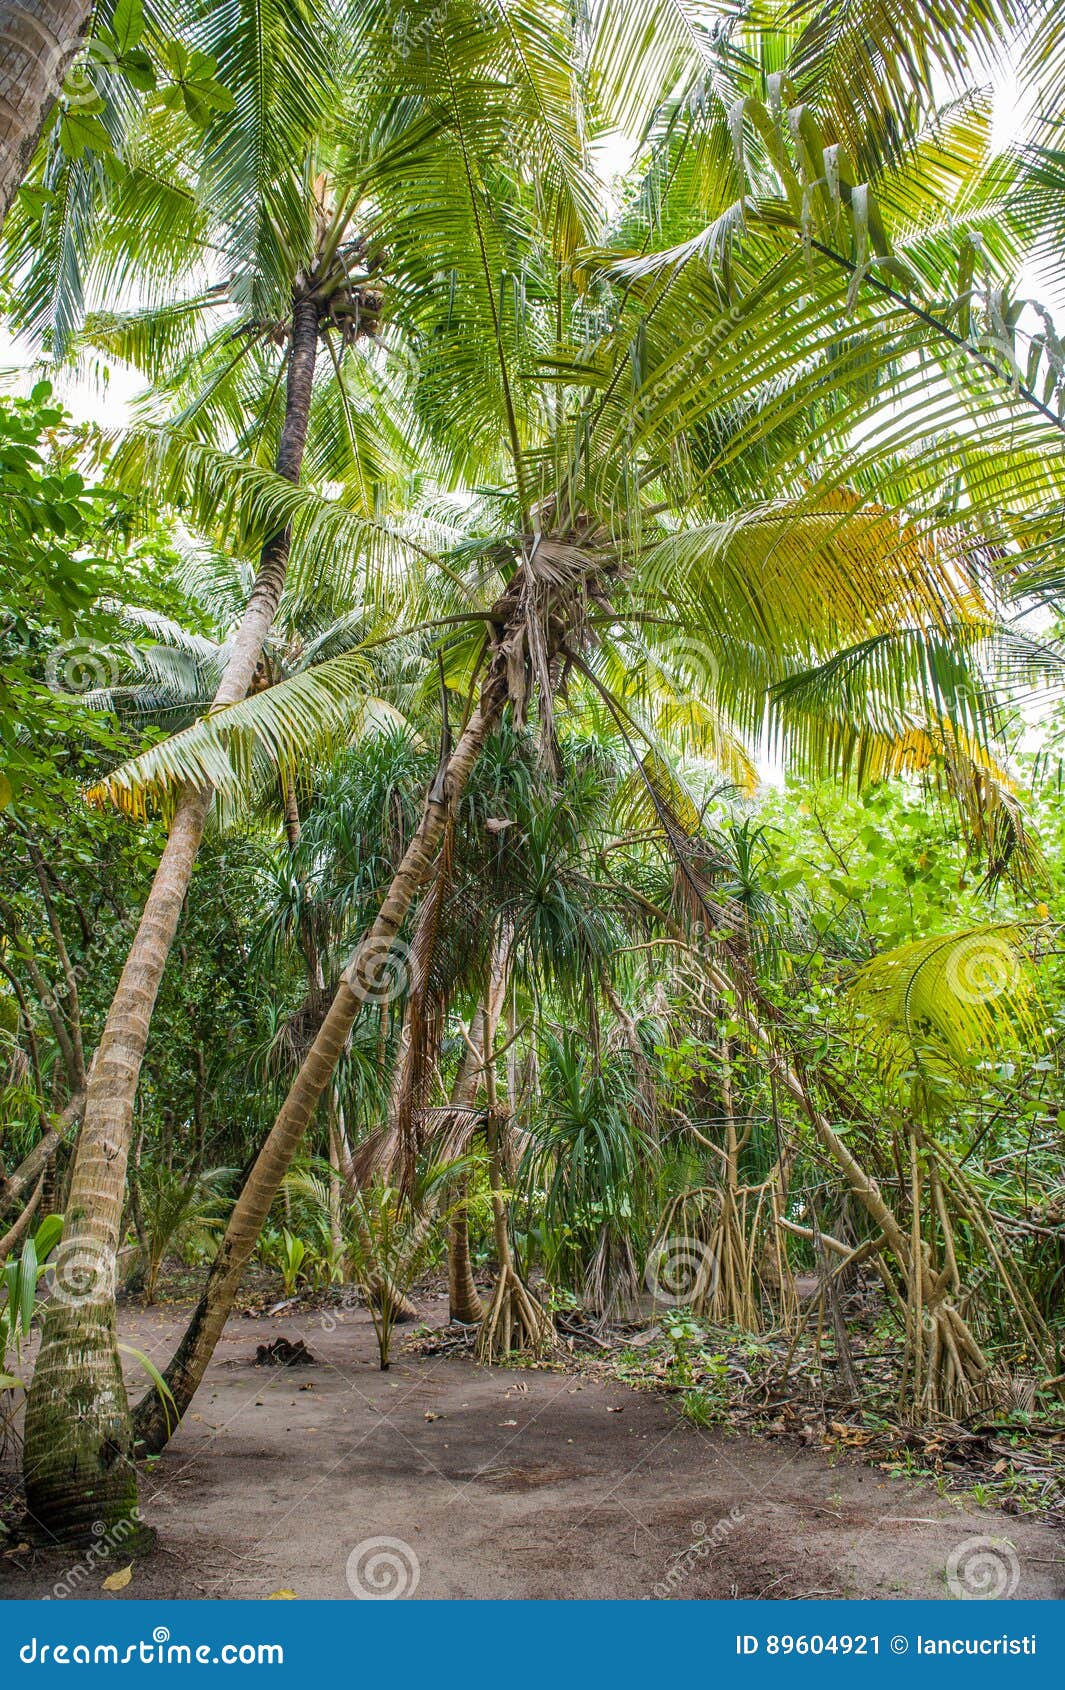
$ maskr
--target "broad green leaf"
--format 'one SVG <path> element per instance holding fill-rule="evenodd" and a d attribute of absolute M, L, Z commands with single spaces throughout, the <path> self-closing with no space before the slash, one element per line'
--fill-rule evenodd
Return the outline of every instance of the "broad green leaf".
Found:
<path fill-rule="evenodd" d="M 60 144 L 69 157 L 79 160 L 88 149 L 103 153 L 112 151 L 112 140 L 100 119 L 82 109 L 66 111 L 60 123 Z"/>
<path fill-rule="evenodd" d="M 50 1215 L 45 1218 L 35 1232 L 34 1241 L 37 1258 L 42 1267 L 45 1265 L 47 1258 L 58 1243 L 62 1235 L 64 1220 L 62 1215 Z"/>
<path fill-rule="evenodd" d="M 31 1328 L 35 1309 L 38 1274 L 38 1261 L 34 1238 L 28 1238 L 23 1247 L 20 1269 L 20 1309 L 21 1323 L 24 1333 L 28 1334 Z"/>
<path fill-rule="evenodd" d="M 110 24 L 110 31 L 117 45 L 120 56 L 124 58 L 140 43 L 144 28 L 143 0 L 117 0 Z"/>

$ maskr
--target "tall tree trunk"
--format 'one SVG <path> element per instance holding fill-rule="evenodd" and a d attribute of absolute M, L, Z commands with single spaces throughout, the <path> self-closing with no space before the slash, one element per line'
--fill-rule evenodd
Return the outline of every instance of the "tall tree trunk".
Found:
<path fill-rule="evenodd" d="M 67 68 L 80 47 L 93 8 L 90 0 L 28 0 L 23 4 L 2 0 L 0 7 L 0 221 L 1 225 L 23 180 L 48 117 L 58 97 Z"/>
<path fill-rule="evenodd" d="M 329 1189 L 329 1221 L 331 1254 L 335 1263 L 340 1264 L 342 1260 L 343 1238 L 340 1203 L 341 1185 L 341 1157 L 338 1132 L 335 1120 L 335 1111 L 331 1111 L 328 1132 L 328 1157 L 331 1174 Z"/>
<path fill-rule="evenodd" d="M 419 825 L 405 852 L 374 923 L 359 944 L 340 981 L 325 1020 L 304 1059 L 275 1122 L 260 1151 L 232 1213 L 199 1304 L 164 1376 L 180 1417 L 185 1412 L 202 1379 L 230 1311 L 245 1268 L 288 1167 L 341 1056 L 359 1008 L 366 997 L 377 998 L 395 963 L 393 945 L 414 897 L 429 870 L 444 829 L 449 807 L 457 801 L 477 760 L 498 709 L 486 700 L 487 684 L 480 703 L 472 715 L 448 763 L 444 781 L 434 778 Z M 174 1428 L 174 1405 L 167 1416 L 156 1396 L 150 1392 L 138 1405 L 135 1417 L 137 1440 L 149 1452 L 163 1448 Z"/>
<path fill-rule="evenodd" d="M 61 1292 L 49 1305 L 26 1411 L 24 1475 L 29 1525 L 52 1541 L 91 1540 L 94 1521 L 107 1525 L 135 1516 L 137 1497 L 131 1422 L 116 1346 L 114 1287 L 135 1096 L 157 994 L 190 882 L 210 803 L 210 788 L 185 787 L 180 792 L 165 848 L 106 1021 L 89 1080 L 67 1205 L 65 1234 L 57 1258 Z M 283 529 L 264 545 L 257 576 L 215 698 L 215 707 L 234 703 L 247 695 L 277 608 L 288 562 L 290 533 Z M 294 301 L 285 414 L 277 456 L 277 472 L 294 482 L 299 478 L 308 425 L 318 336 L 319 306 L 312 297 Z"/>
<path fill-rule="evenodd" d="M 455 1196 L 456 1204 L 448 1223 L 447 1252 L 449 1303 L 449 1317 L 451 1321 L 471 1325 L 483 1320 L 484 1308 L 474 1280 L 470 1253 L 468 1219 L 466 1204 L 468 1176 L 464 1175 L 456 1185 Z M 450 1107 L 457 1110 L 473 1110 L 484 1061 L 474 1041 L 475 1033 L 471 1029 L 471 1039 L 464 1051 L 451 1093 Z"/>

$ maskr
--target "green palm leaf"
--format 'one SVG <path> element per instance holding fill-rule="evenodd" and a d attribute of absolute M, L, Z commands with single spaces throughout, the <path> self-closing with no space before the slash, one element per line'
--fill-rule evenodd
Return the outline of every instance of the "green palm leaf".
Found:
<path fill-rule="evenodd" d="M 197 723 L 121 765 L 93 786 L 87 796 L 96 804 L 109 800 L 132 816 L 143 816 L 149 803 L 161 801 L 181 783 L 212 787 L 232 803 L 250 784 L 253 757 L 260 756 L 284 774 L 292 775 L 303 761 L 349 741 L 354 736 L 403 719 L 393 707 L 367 691 L 371 675 L 365 656 L 358 651 L 346 653 L 240 702 L 211 712 Z"/>

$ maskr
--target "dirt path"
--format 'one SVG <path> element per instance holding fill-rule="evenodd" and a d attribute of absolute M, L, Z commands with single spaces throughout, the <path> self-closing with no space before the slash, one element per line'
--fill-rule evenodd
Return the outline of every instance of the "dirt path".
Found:
<path fill-rule="evenodd" d="M 320 1315 L 231 1320 L 203 1387 L 173 1444 L 143 1486 L 144 1514 L 159 1531 L 159 1547 L 119 1596 L 100 1591 L 106 1573 L 124 1564 L 90 1565 L 72 1574 L 73 1556 L 0 1557 L 0 1596 L 258 1598 L 284 1588 L 303 1598 L 350 1598 L 352 1582 L 395 1579 L 419 1598 L 948 1597 L 947 1562 L 953 1553 L 965 1578 L 970 1539 L 996 1539 L 988 1552 L 1018 1599 L 1065 1594 L 1065 1544 L 1059 1532 L 1023 1519 L 961 1508 L 926 1488 L 845 1460 L 833 1466 L 819 1450 L 731 1435 L 683 1421 L 665 1399 L 573 1376 L 513 1369 L 480 1370 L 462 1359 L 399 1357 L 384 1375 L 378 1370 L 368 1317 L 349 1313 L 331 1331 Z M 161 1363 L 168 1357 L 185 1311 L 126 1313 L 123 1334 Z M 257 1344 L 303 1337 L 321 1365 L 297 1371 L 252 1365 Z"/>

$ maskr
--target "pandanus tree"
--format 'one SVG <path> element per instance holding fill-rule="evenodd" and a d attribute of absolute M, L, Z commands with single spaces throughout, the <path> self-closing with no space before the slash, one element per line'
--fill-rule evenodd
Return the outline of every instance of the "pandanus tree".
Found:
<path fill-rule="evenodd" d="M 609 814 L 616 773 L 607 746 L 583 738 L 567 739 L 557 775 L 542 766 L 534 734 L 503 723 L 490 738 L 447 833 L 413 928 L 406 1012 L 388 1129 L 367 1151 L 405 1181 L 427 1147 L 452 1154 L 482 1139 L 487 1155 L 499 1276 L 486 1312 L 471 1280 L 465 1207 L 460 1204 L 449 1225 L 448 1273 L 452 1317 L 468 1324 L 483 1321 L 478 1347 L 484 1356 L 545 1342 L 550 1335 L 530 1296 L 517 1286 L 505 1192 L 512 1185 L 516 1164 L 518 997 L 538 1021 L 540 1000 L 547 991 L 568 1008 L 594 1006 L 603 974 L 623 934 L 610 897 L 596 887 L 591 860 Z M 455 1080 L 446 1103 L 433 1106 L 434 1085 L 446 1026 L 458 1027 L 460 1046 Z M 505 1039 L 507 1086 L 498 1096 L 496 1026 Z M 507 1304 L 516 1299 L 522 1318 L 507 1320 Z"/>
<path fill-rule="evenodd" d="M 928 648 L 954 654 L 963 672 L 993 623 L 963 511 L 937 521 L 940 489 L 921 471 L 930 418 L 914 410 L 914 324 L 879 293 L 851 298 L 848 269 L 828 262 L 811 272 L 800 234 L 787 251 L 754 235 L 735 243 L 726 272 L 707 261 L 707 242 L 637 261 L 615 251 L 573 262 L 585 191 L 576 194 L 572 153 L 533 181 L 518 131 L 501 146 L 497 84 L 469 72 L 479 14 L 456 13 L 431 54 L 402 61 L 411 97 L 409 127 L 384 150 L 350 161 L 354 189 L 387 233 L 397 321 L 418 349 L 418 379 L 409 399 L 410 430 L 460 478 L 477 479 L 490 521 L 448 560 L 440 593 L 475 632 L 448 649 L 448 674 L 461 729 L 446 746 L 422 816 L 376 918 L 361 940 L 235 1208 L 198 1309 L 166 1377 L 182 1411 L 203 1374 L 255 1238 L 366 997 L 382 973 L 487 738 L 506 713 L 519 723 L 534 711 L 547 767 L 556 761 L 555 709 L 578 697 L 627 735 L 646 767 L 664 714 L 686 723 L 693 747 L 733 742 L 736 723 L 760 725 L 774 693 L 825 667 L 856 644 L 895 649 L 910 640 L 922 654 L 893 681 L 898 706 L 869 714 L 867 687 L 836 688 L 837 718 L 804 749 L 860 763 L 871 738 L 896 746 L 915 723 L 978 716 L 979 690 L 958 685 L 947 699 Z M 985 398 L 925 358 L 947 424 L 986 404 L 1004 434 L 1012 403 L 1006 387 Z M 138 1414 L 146 1444 L 165 1441 L 165 1418 L 149 1400 Z M 933 209 L 917 193 L 907 239 L 918 249 Z M 690 177 L 683 173 L 679 221 L 691 228 Z M 965 496 L 988 510 L 993 501 L 971 473 Z"/>

